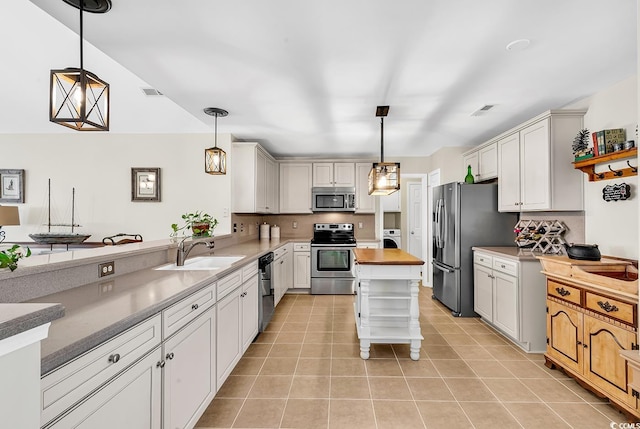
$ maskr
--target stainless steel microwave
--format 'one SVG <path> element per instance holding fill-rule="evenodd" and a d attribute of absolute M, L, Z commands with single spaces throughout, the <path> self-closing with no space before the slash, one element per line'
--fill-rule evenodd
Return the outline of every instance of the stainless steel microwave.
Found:
<path fill-rule="evenodd" d="M 315 212 L 328 212 L 332 211 L 337 212 L 355 212 L 355 187 L 312 187 L 312 210 Z"/>

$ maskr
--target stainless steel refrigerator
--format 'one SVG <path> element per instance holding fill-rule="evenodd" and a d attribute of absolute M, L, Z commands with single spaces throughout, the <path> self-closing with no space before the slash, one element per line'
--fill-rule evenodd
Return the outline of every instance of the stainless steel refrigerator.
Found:
<path fill-rule="evenodd" d="M 477 315 L 474 311 L 473 262 L 472 246 L 515 246 L 513 229 L 518 220 L 517 213 L 498 213 L 497 184 L 470 184 L 454 182 L 433 188 L 433 296 L 449 308 L 454 316 L 471 317 Z"/>

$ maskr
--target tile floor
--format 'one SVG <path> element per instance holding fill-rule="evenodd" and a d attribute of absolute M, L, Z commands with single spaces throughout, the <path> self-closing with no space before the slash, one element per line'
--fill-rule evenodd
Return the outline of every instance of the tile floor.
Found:
<path fill-rule="evenodd" d="M 273 320 L 247 351 L 197 424 L 195 428 L 379 428 L 546 428 L 610 428 L 611 422 L 625 422 L 625 418 L 604 401 L 592 395 L 560 372 L 547 369 L 541 354 L 526 354 L 475 318 L 454 318 L 446 308 L 431 298 L 431 289 L 423 288 L 420 294 L 420 320 L 424 338 L 420 361 L 410 361 L 408 345 L 373 345 L 369 361 L 360 360 L 351 296 L 285 295 L 277 308 Z"/>

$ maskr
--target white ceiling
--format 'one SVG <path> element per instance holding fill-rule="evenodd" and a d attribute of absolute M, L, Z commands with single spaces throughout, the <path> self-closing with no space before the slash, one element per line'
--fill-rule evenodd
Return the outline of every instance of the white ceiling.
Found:
<path fill-rule="evenodd" d="M 209 106 L 227 109 L 230 116 L 218 120 L 218 132 L 231 132 L 239 139 L 261 142 L 275 156 L 325 156 L 348 157 L 379 155 L 380 126 L 375 114 L 376 105 L 391 105 L 385 124 L 385 156 L 429 155 L 442 146 L 475 145 L 548 109 L 561 107 L 583 98 L 636 73 L 636 0 L 323 0 L 182 0 L 178 1 L 114 0 L 112 9 L 105 15 L 85 14 L 85 39 L 211 128 L 214 120 L 201 110 Z M 60 0 L 30 0 L 77 33 L 79 11 Z M 531 39 L 530 47 L 520 52 L 506 51 L 506 44 L 520 38 Z M 472 118 L 471 113 L 487 103 L 496 107 L 482 116 Z M 92 66 L 85 55 L 85 67 L 108 81 L 108 77 Z M 67 48 L 77 54 L 77 44 Z"/>

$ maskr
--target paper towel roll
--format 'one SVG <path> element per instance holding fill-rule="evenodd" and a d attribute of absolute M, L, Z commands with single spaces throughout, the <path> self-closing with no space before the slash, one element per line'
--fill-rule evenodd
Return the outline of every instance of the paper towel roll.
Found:
<path fill-rule="evenodd" d="M 267 241 L 270 237 L 270 225 L 265 222 L 265 223 L 260 225 L 259 238 L 262 239 L 267 239 Z"/>
<path fill-rule="evenodd" d="M 279 227 L 275 225 L 271 227 L 271 238 L 274 239 L 279 239 L 280 237 L 280 227 Z"/>

